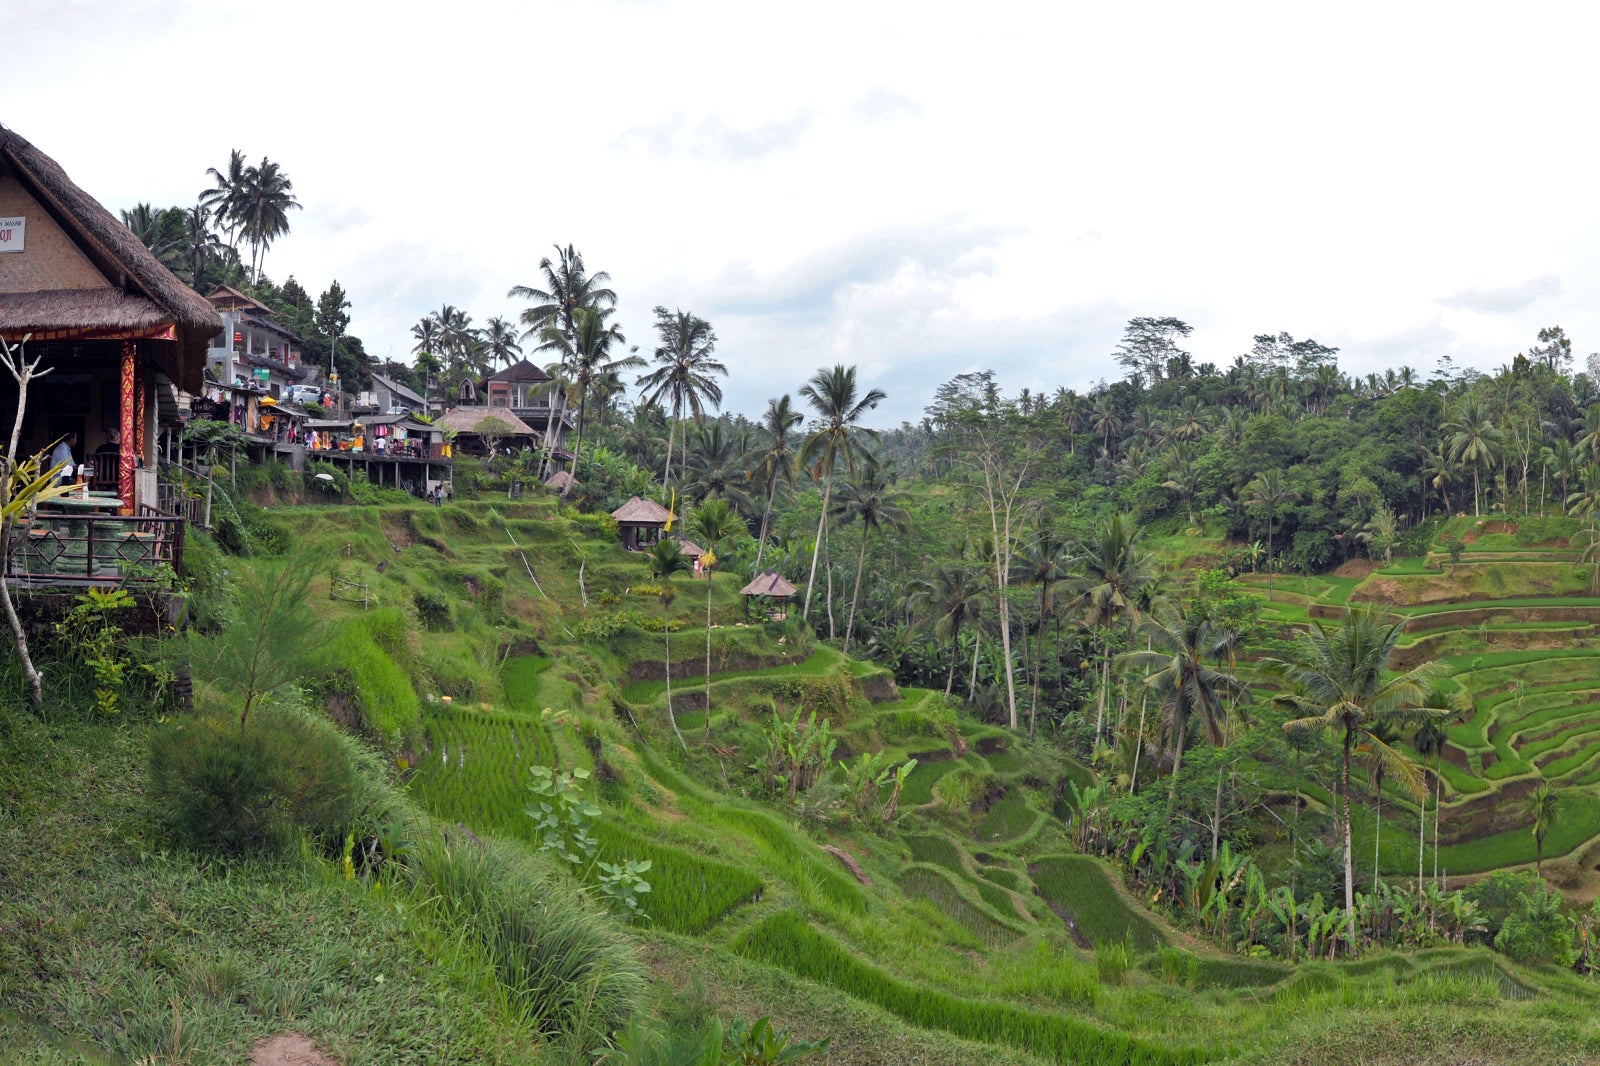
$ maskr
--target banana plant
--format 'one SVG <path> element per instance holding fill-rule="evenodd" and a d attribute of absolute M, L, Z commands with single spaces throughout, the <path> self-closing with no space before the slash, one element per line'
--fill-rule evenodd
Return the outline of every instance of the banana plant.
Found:
<path fill-rule="evenodd" d="M 910 774 L 918 764 L 918 760 L 914 758 L 904 763 L 895 770 L 894 774 L 891 794 L 885 806 L 882 820 L 886 824 L 894 820 L 897 815 L 899 801 L 904 785 Z"/>

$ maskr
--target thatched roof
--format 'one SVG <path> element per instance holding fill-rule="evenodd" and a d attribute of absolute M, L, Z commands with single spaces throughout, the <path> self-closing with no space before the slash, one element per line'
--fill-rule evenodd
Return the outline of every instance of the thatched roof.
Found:
<path fill-rule="evenodd" d="M 665 508 L 653 501 L 634 496 L 612 513 L 612 517 L 620 523 L 663 525 L 669 520 L 670 514 Z"/>
<path fill-rule="evenodd" d="M 152 331 L 168 323 L 176 327 L 176 347 L 164 370 L 185 390 L 198 391 L 210 339 L 222 328 L 219 314 L 207 300 L 183 284 L 115 216 L 73 182 L 55 161 L 12 131 L 0 125 L 0 180 L 11 178 L 48 214 L 52 227 L 40 227 L 41 239 L 59 227 L 105 284 L 97 287 L 80 275 L 30 269 L 46 265 L 43 256 L 33 260 L 33 233 L 11 277 L 1 277 L 0 294 L 0 332 L 9 337 L 58 331 L 80 331 L 80 337 L 91 340 L 95 331 L 109 334 Z"/>
<path fill-rule="evenodd" d="M 685 538 L 676 538 L 680 548 L 680 554 L 687 558 L 699 558 L 705 554 L 704 549 L 693 542 Z"/>
<path fill-rule="evenodd" d="M 552 380 L 549 374 L 528 359 L 524 359 L 490 376 L 486 381 L 511 383 L 518 382 L 529 382 L 542 383 Z"/>
<path fill-rule="evenodd" d="M 742 595 L 781 598 L 793 597 L 798 592 L 794 586 L 774 571 L 767 571 L 757 577 L 740 591 Z"/>
<path fill-rule="evenodd" d="M 271 309 L 253 298 L 227 285 L 219 284 L 207 296 L 207 300 L 220 311 L 244 310 L 258 312 L 269 315 L 273 313 Z"/>
<path fill-rule="evenodd" d="M 565 490 L 569 483 L 575 488 L 578 483 L 570 472 L 566 470 L 558 470 L 544 482 L 545 486 L 553 490 L 560 491 Z"/>
<path fill-rule="evenodd" d="M 510 436 L 537 436 L 535 431 L 507 408 L 478 405 L 464 405 L 452 409 L 440 417 L 434 425 L 441 430 L 451 430 L 459 434 L 477 435 L 480 423 L 489 418 L 494 418 L 510 427 Z"/>

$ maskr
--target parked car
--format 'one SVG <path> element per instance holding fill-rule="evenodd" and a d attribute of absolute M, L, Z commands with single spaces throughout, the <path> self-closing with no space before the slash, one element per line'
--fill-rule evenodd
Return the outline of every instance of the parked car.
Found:
<path fill-rule="evenodd" d="M 305 404 L 317 402 L 321 394 L 321 389 L 314 385 L 291 385 L 286 387 L 283 393 L 283 399 L 288 402 Z"/>

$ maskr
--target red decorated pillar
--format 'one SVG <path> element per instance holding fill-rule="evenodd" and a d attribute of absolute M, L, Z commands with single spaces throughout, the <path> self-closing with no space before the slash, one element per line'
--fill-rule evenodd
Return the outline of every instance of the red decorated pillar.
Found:
<path fill-rule="evenodd" d="M 136 425 L 135 412 L 136 346 L 134 340 L 123 340 L 121 349 L 120 388 L 119 494 L 123 502 L 122 514 L 133 514 L 135 484 L 135 467 Z"/>

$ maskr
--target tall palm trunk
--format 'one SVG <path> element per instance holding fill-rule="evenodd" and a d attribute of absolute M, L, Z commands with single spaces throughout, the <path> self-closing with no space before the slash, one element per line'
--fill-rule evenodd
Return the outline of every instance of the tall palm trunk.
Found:
<path fill-rule="evenodd" d="M 674 444 L 676 440 L 676 432 L 678 420 L 677 415 L 677 409 L 675 408 L 672 422 L 669 428 L 669 437 L 662 480 L 662 485 L 664 492 L 670 481 L 670 474 Z"/>
<path fill-rule="evenodd" d="M 802 620 L 808 620 L 815 584 L 816 569 L 823 542 L 827 512 L 831 497 L 831 475 L 824 478 L 824 492 L 821 511 L 808 581 L 806 599 L 802 614 Z"/>
<path fill-rule="evenodd" d="M 1169 782 L 1169 805 L 1176 803 L 1180 767 L 1184 752 L 1188 723 L 1185 721 L 1178 725 L 1176 730 L 1177 734 L 1172 773 Z"/>
<path fill-rule="evenodd" d="M 981 645 L 981 630 L 975 630 L 975 642 L 968 689 L 968 701 L 974 700 L 975 695 L 975 689 Z"/>
<path fill-rule="evenodd" d="M 712 582 L 712 571 L 708 568 L 703 568 L 704 574 L 707 584 L 706 609 L 706 629 L 704 711 L 705 715 L 704 732 L 705 739 L 709 743 L 709 729 L 711 713 L 710 685 L 711 671 L 711 642 Z M 712 548 L 709 543 L 706 549 L 711 552 Z"/>
<path fill-rule="evenodd" d="M 671 684 L 670 641 L 670 608 L 669 601 L 663 599 L 663 615 L 664 625 L 663 629 L 665 645 L 665 667 L 666 701 L 669 720 L 676 736 L 686 753 L 687 746 L 677 723 L 672 703 Z"/>
<path fill-rule="evenodd" d="M 1356 942 L 1356 927 L 1355 923 L 1350 791 L 1350 772 L 1354 731 L 1347 729 L 1344 740 L 1342 770 L 1343 854 L 1345 881 L 1344 887 L 1347 933 L 1350 953 L 1354 953 Z"/>
<path fill-rule="evenodd" d="M 769 483 L 766 495 L 758 543 L 758 551 L 755 563 L 755 572 L 753 577 L 758 576 L 762 573 L 761 566 L 764 554 L 765 544 L 768 534 L 771 511 L 776 489 L 776 478 Z"/>
<path fill-rule="evenodd" d="M 858 565 L 854 582 L 851 607 L 847 621 L 846 634 L 844 640 L 843 650 L 848 653 L 851 645 L 854 622 L 856 617 L 861 581 L 864 565 L 867 536 L 867 529 L 863 526 L 861 547 L 858 556 Z"/>
<path fill-rule="evenodd" d="M 1417 891 L 1420 900 L 1423 889 L 1424 881 L 1424 861 L 1426 830 L 1427 799 L 1425 795 L 1419 805 L 1419 831 Z"/>
<path fill-rule="evenodd" d="M 957 662 L 959 627 L 952 628 L 951 643 L 950 663 L 944 695 L 948 699 L 952 692 L 954 675 Z"/>
<path fill-rule="evenodd" d="M 1029 741 L 1035 738 L 1036 713 L 1042 678 L 1043 653 L 1046 624 L 1045 592 L 1041 590 L 1038 639 L 1034 665 L 1034 680 L 1029 713 Z"/>

